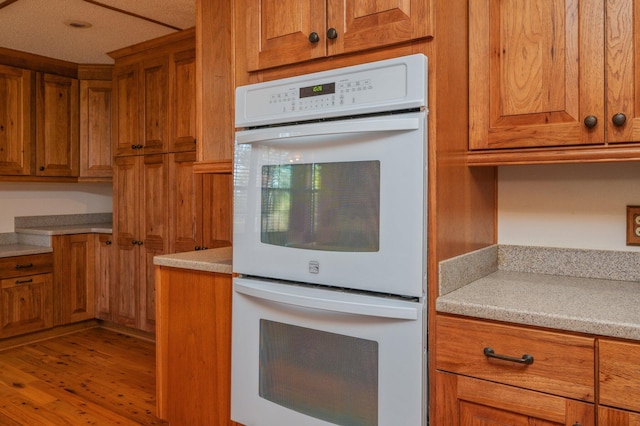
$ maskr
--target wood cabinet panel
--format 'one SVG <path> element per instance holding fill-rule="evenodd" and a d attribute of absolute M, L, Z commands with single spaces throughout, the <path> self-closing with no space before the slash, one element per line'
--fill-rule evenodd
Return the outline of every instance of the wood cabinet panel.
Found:
<path fill-rule="evenodd" d="M 0 258 L 0 279 L 18 277 L 28 275 L 33 275 L 47 273 L 51 272 L 53 269 L 53 256 L 50 252 L 43 254 Z"/>
<path fill-rule="evenodd" d="M 140 75 L 138 64 L 130 64 L 128 65 L 117 65 L 114 67 L 113 80 L 113 101 L 114 105 L 113 120 L 113 127 L 114 153 L 116 156 L 129 155 L 134 155 L 140 153 L 138 146 L 141 145 L 140 137 L 141 131 L 139 119 L 139 113 L 140 103 L 138 90 Z"/>
<path fill-rule="evenodd" d="M 195 48 L 184 51 L 175 53 L 171 63 L 172 69 L 170 76 L 172 90 L 170 94 L 169 98 L 175 100 L 168 105 L 172 111 L 171 115 L 172 125 L 172 136 L 169 141 L 169 152 L 190 151 L 196 151 L 196 65 Z"/>
<path fill-rule="evenodd" d="M 78 125 L 79 109 L 79 84 L 77 79 L 70 78 L 41 73 L 36 73 L 36 100 L 37 104 L 36 131 L 36 176 L 64 176 L 77 177 L 79 173 L 79 129 Z"/>
<path fill-rule="evenodd" d="M 453 374 L 437 372 L 434 378 L 436 382 L 436 391 L 437 417 L 433 420 L 434 424 L 456 426 L 481 425 L 488 426 L 492 425 L 527 426 L 533 425 L 546 426 L 576 426 L 595 426 L 595 409 L 593 404 L 568 399 L 561 397 Z"/>
<path fill-rule="evenodd" d="M 496 324 L 469 319 L 444 316 L 438 316 L 436 328 L 436 369 L 489 380 L 580 400 L 593 402 L 595 398 L 594 382 L 595 348 L 595 339 L 501 324 Z M 484 353 L 485 348 L 491 348 L 498 354 L 519 358 L 526 354 L 533 355 L 534 362 L 528 365 L 486 357 Z"/>
<path fill-rule="evenodd" d="M 174 424 L 211 425 L 234 425 L 230 418 L 231 312 L 231 299 L 232 291 L 230 275 L 163 267 L 157 267 L 158 296 L 157 369 L 157 398 L 158 416 Z"/>
<path fill-rule="evenodd" d="M 113 261 L 112 259 L 114 251 L 113 238 L 111 234 L 96 234 L 93 239 L 94 243 L 95 263 L 95 316 L 100 319 L 105 320 L 112 321 L 111 302 L 111 291 L 112 281 L 114 276 L 112 272 Z"/>
<path fill-rule="evenodd" d="M 169 201 L 170 241 L 169 251 L 173 253 L 197 250 L 203 248 L 202 236 L 203 232 L 203 175 L 193 173 L 193 166 L 196 160 L 195 151 L 170 155 L 169 166 L 169 181 L 174 184 L 170 186 Z"/>
<path fill-rule="evenodd" d="M 233 179 L 231 174 L 226 174 L 221 173 L 204 175 L 203 186 L 203 245 L 208 248 L 227 246 L 232 245 L 233 197 Z"/>
<path fill-rule="evenodd" d="M 169 122 L 168 105 L 168 98 L 169 92 L 168 81 L 169 65 L 168 56 L 146 60 L 142 63 L 141 78 L 142 113 L 143 133 L 142 142 L 144 154 L 154 154 L 166 152 L 168 148 L 168 138 L 169 134 L 168 129 Z"/>
<path fill-rule="evenodd" d="M 110 181 L 112 174 L 112 81 L 80 80 L 80 178 L 106 178 Z"/>
<path fill-rule="evenodd" d="M 31 103 L 32 71 L 0 65 L 0 175 L 29 175 L 31 171 L 31 154 L 32 128 Z"/>
<path fill-rule="evenodd" d="M 599 404 L 640 412 L 640 344 L 603 339 L 599 339 Z"/>
<path fill-rule="evenodd" d="M 597 411 L 598 413 L 598 426 L 640 426 L 640 413 L 636 413 L 600 406 L 599 406 Z"/>
<path fill-rule="evenodd" d="M 1 291 L 0 300 L 2 304 L 1 310 L 0 337 L 7 337 L 52 327 L 53 323 L 52 280 L 52 273 L 13 278 L 0 281 Z"/>

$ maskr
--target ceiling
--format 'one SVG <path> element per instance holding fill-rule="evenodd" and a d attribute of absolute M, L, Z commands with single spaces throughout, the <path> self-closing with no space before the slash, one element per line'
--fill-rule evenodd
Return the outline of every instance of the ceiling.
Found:
<path fill-rule="evenodd" d="M 110 64 L 114 61 L 106 53 L 131 45 L 195 26 L 195 0 L 0 0 L 0 47 L 21 51 L 81 64 Z M 73 26 L 80 22 L 92 24 L 89 28 L 78 28 Z"/>

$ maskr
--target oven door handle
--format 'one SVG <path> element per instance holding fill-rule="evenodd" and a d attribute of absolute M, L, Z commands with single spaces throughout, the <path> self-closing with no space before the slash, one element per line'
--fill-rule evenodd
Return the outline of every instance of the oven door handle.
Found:
<path fill-rule="evenodd" d="M 419 129 L 420 123 L 419 119 L 414 117 L 408 118 L 390 117 L 392 118 L 378 118 L 374 119 L 337 121 L 316 123 L 297 126 L 277 128 L 267 128 L 258 130 L 242 131 L 236 133 L 236 141 L 240 144 L 249 144 L 268 141 L 281 141 L 285 139 L 311 137 L 340 134 L 357 133 L 386 132 L 411 131 Z"/>
<path fill-rule="evenodd" d="M 299 292 L 294 292 L 280 291 L 261 284 L 244 280 L 242 283 L 237 280 L 234 283 L 234 290 L 238 293 L 275 302 L 301 307 L 351 314 L 407 320 L 417 320 L 419 307 L 401 306 L 396 306 L 384 303 L 385 298 L 380 298 L 381 301 L 377 302 L 345 300 L 339 300 L 335 298 L 325 297 L 320 297 L 316 294 L 312 295 L 304 295 Z"/>

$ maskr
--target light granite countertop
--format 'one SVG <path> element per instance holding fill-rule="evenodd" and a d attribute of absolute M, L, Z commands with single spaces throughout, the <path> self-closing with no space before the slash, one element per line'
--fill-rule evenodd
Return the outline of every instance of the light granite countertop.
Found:
<path fill-rule="evenodd" d="M 164 255 L 154 256 L 154 265 L 163 266 L 217 273 L 232 274 L 232 246 L 226 247 Z"/>
<path fill-rule="evenodd" d="M 499 250 L 496 246 L 440 263 L 440 296 L 436 301 L 436 310 L 440 312 L 542 327 L 636 340 L 640 340 L 640 283 L 630 271 L 635 271 L 640 258 L 640 253 L 628 252 L 604 252 L 588 250 L 577 250 L 500 246 Z M 556 260 L 560 257 L 572 260 L 563 264 Z M 594 267 L 594 259 L 598 259 L 602 263 Z"/>
<path fill-rule="evenodd" d="M 0 245 L 0 258 L 29 255 L 48 253 L 50 253 L 53 251 L 51 247 L 23 244 L 18 243 L 16 244 L 4 244 Z"/>
<path fill-rule="evenodd" d="M 56 235 L 65 235 L 89 233 L 93 233 L 112 234 L 112 222 L 106 223 L 75 224 L 65 225 L 43 225 L 31 227 L 24 227 L 16 228 L 15 232 L 20 234 L 41 235 L 53 236 Z"/>

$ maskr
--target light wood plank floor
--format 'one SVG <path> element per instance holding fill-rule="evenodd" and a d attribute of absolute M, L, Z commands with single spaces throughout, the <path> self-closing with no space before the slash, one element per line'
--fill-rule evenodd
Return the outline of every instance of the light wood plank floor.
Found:
<path fill-rule="evenodd" d="M 155 417 L 155 344 L 138 338 L 125 335 L 102 328 L 91 328 L 55 338 L 0 351 L 0 426 L 19 425 L 167 425 Z"/>

